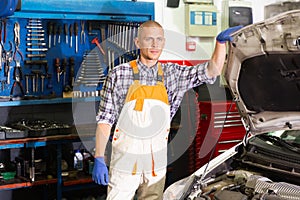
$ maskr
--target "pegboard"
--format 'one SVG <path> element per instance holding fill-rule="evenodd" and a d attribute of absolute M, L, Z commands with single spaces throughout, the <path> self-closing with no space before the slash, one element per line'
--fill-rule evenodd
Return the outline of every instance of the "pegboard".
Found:
<path fill-rule="evenodd" d="M 70 60 L 74 59 L 74 73 L 75 77 L 83 60 L 83 56 L 92 49 L 96 47 L 96 45 L 91 43 L 92 37 L 88 34 L 87 27 L 84 27 L 85 36 L 84 41 L 81 41 L 81 23 L 87 24 L 87 21 L 71 20 L 56 20 L 26 19 L 16 18 L 18 19 L 2 19 L 1 23 L 2 27 L 1 36 L 2 34 L 2 70 L 0 71 L 1 89 L 0 96 L 21 96 L 20 89 L 16 87 L 13 94 L 10 93 L 14 83 L 14 72 L 17 60 L 19 60 L 22 72 L 21 82 L 26 96 L 35 96 L 43 98 L 54 94 L 59 97 L 66 86 L 72 86 L 70 74 Z M 17 23 L 19 24 L 20 42 L 19 51 L 16 51 L 15 32 L 15 27 Z M 4 72 L 5 64 L 6 66 L 4 52 L 10 52 L 9 58 L 9 76 L 5 76 Z M 57 31 L 49 36 L 49 24 L 52 23 L 54 30 L 61 27 L 63 31 L 59 34 Z M 76 22 L 79 30 L 77 31 L 78 51 L 76 51 L 76 36 L 74 33 L 74 28 Z M 58 60 L 60 69 L 59 75 L 57 75 L 57 67 L 54 62 Z M 68 28 L 67 39 L 64 29 L 65 24 Z M 67 62 L 65 70 L 63 68 L 63 61 L 65 58 Z M 71 37 L 70 33 L 70 27 L 73 26 L 73 33 Z M 42 76 L 46 77 L 44 78 L 43 89 L 42 86 Z M 97 37 L 98 33 L 97 33 L 92 36 Z M 72 48 L 69 44 L 72 43 Z M 33 80 L 35 75 L 35 81 Z"/>
<path fill-rule="evenodd" d="M 2 45 L 0 49 L 7 53 L 7 57 L 1 53 L 2 60 L 0 64 L 2 68 L 0 71 L 0 100 L 39 99 L 46 99 L 58 97 L 65 97 L 64 90 L 78 90 L 79 96 L 76 92 L 76 97 L 86 97 L 86 95 L 98 96 L 100 90 L 105 77 L 110 69 L 119 64 L 136 58 L 139 50 L 135 49 L 133 39 L 137 31 L 139 24 L 147 20 L 154 19 L 154 3 L 148 2 L 124 1 L 109 1 L 95 0 L 89 1 L 89 4 L 82 0 L 74 1 L 63 1 L 51 0 L 47 1 L 35 0 L 28 1 L 21 1 L 20 5 L 13 15 L 6 18 L 1 18 L 1 39 Z M 19 47 L 15 39 L 15 24 L 19 25 L 19 34 L 20 38 Z M 15 69 L 22 69 L 22 75 L 15 77 L 14 74 Z M 23 95 L 19 87 L 17 83 L 22 83 L 24 93 Z M 5 60 L 9 61 L 9 68 L 4 69 L 6 65 Z M 84 43 L 81 38 L 83 32 L 85 36 Z M 76 48 L 76 34 L 78 39 L 78 48 Z M 72 39 L 70 33 L 70 28 L 73 30 Z M 65 31 L 65 26 L 67 26 L 67 34 Z M 74 30 L 75 25 L 79 28 Z M 52 34 L 55 29 L 56 34 Z M 72 42 L 72 48 L 70 45 L 71 40 Z M 12 94 L 12 87 L 14 90 Z"/>
<path fill-rule="evenodd" d="M 105 78 L 109 69 L 118 64 L 136 58 L 138 53 L 133 44 L 133 40 L 139 23 L 111 22 L 107 22 L 88 20 L 75 20 L 45 19 L 47 20 L 35 19 L 9 18 L 11 19 L 2 19 L 2 27 L 6 28 L 1 30 L 2 42 L 2 69 L 0 72 L 1 88 L 0 95 L 3 99 L 10 98 L 33 99 L 62 97 L 63 91 L 68 90 L 72 90 L 74 87 L 81 92 L 99 91 Z M 87 67 L 82 65 L 88 65 L 99 72 L 100 68 L 103 75 L 99 74 L 99 82 L 95 84 L 97 80 L 93 79 L 93 85 L 84 82 L 93 76 L 80 78 Z M 14 72 L 18 60 L 23 74 L 20 77 L 20 82 L 25 93 L 23 93 L 19 85 L 14 84 L 16 80 Z M 16 41 L 16 25 L 19 26 L 19 42 Z M 9 64 L 9 75 L 4 73 L 4 67 Z M 5 53 L 10 52 L 8 58 L 5 58 Z M 130 44 L 125 49 L 125 41 Z M 129 34 L 131 42 L 127 41 Z M 77 25 L 76 34 L 74 28 Z M 100 42 L 97 45 L 95 41 Z M 99 93 L 93 93 L 94 96 Z M 9 59 L 9 63 L 5 62 Z"/>

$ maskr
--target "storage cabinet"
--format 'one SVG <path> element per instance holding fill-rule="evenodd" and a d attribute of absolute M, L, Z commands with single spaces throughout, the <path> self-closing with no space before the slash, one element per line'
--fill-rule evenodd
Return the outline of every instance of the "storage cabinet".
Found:
<path fill-rule="evenodd" d="M 91 153 L 93 149 L 96 124 L 95 121 L 95 113 L 89 112 L 90 107 L 97 108 L 97 102 L 86 100 L 84 101 L 82 97 L 80 102 L 72 103 L 42 104 L 17 106 L 0 106 L 1 119 L 3 124 L 5 119 L 13 120 L 21 118 L 30 119 L 34 117 L 41 117 L 49 119 L 54 119 L 67 124 L 75 123 L 71 133 L 63 134 L 41 137 L 31 137 L 25 138 L 0 140 L 0 155 L 10 151 L 12 155 L 4 155 L 0 158 L 5 158 L 6 163 L 15 162 L 15 157 L 22 157 L 28 164 L 25 176 L 19 177 L 13 179 L 0 181 L 0 199 L 2 191 L 10 191 L 14 195 L 26 194 L 31 195 L 30 191 L 36 192 L 37 188 L 44 190 L 46 194 L 44 198 L 37 199 L 48 199 L 47 192 L 51 191 L 52 199 L 61 199 L 67 194 L 69 195 L 80 189 L 88 191 L 93 191 L 97 190 L 101 196 L 105 194 L 106 187 L 100 186 L 96 184 L 92 181 L 91 176 L 88 172 L 88 166 L 85 166 L 84 171 L 80 171 L 76 173 L 72 162 L 67 162 L 69 166 L 67 170 L 63 168 L 65 160 L 73 160 L 73 152 L 77 149 L 85 149 Z M 41 160 L 41 154 L 44 162 L 47 166 L 47 170 L 40 173 L 40 162 L 35 164 L 35 170 L 36 174 L 33 179 L 30 168 L 32 160 Z M 89 113 L 82 114 L 83 119 L 79 122 L 86 124 L 76 124 L 73 115 L 73 110 L 80 113 L 81 109 Z M 12 171 L 18 171 L 15 166 Z M 80 107 L 79 111 L 74 107 Z M 65 176 L 66 171 L 69 175 Z M 21 198 L 14 197 L 16 200 Z"/>
<path fill-rule="evenodd" d="M 210 160 L 210 159 L 215 157 L 242 141 L 243 138 L 246 132 L 241 120 L 241 117 L 234 101 L 199 101 L 199 120 L 198 129 L 194 141 L 189 150 L 190 154 L 190 167 L 191 173 L 198 169 Z"/>
<path fill-rule="evenodd" d="M 46 176 L 45 174 L 41 175 L 35 175 L 34 168 L 38 166 L 33 165 L 29 163 L 29 170 L 30 175 L 26 177 L 22 176 L 17 177 L 6 181 L 2 181 L 0 185 L 0 190 L 15 189 L 27 187 L 32 187 L 42 185 L 57 184 L 57 199 L 61 199 L 63 191 L 71 188 L 69 187 L 81 184 L 92 184 L 91 176 L 85 172 L 81 172 L 77 171 L 77 175 L 72 177 L 63 177 L 62 170 L 62 149 L 66 144 L 74 142 L 82 142 L 82 140 L 92 140 L 95 134 L 87 134 L 84 138 L 79 136 L 75 134 L 71 134 L 67 135 L 60 135 L 43 137 L 33 138 L 18 139 L 4 140 L 0 141 L 0 150 L 15 148 L 20 148 L 23 150 L 27 149 L 27 150 L 31 151 L 31 155 L 30 162 L 35 161 L 35 151 L 38 151 L 38 147 L 45 147 L 51 145 L 55 146 L 57 158 L 56 162 L 55 162 L 50 165 L 57 165 L 53 166 L 56 170 L 56 176 L 52 177 Z"/>

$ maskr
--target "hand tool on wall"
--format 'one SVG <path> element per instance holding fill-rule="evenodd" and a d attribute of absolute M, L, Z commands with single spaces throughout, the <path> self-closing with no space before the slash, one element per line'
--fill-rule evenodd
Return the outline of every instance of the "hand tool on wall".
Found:
<path fill-rule="evenodd" d="M 65 43 L 68 44 L 68 34 L 69 36 L 68 29 L 69 29 L 68 24 L 64 24 L 64 28 L 65 38 Z"/>
<path fill-rule="evenodd" d="M 116 31 L 116 43 L 119 47 L 120 46 L 121 40 L 121 34 L 120 33 L 122 32 L 120 24 L 117 24 L 119 25 L 115 25 L 117 26 Z"/>
<path fill-rule="evenodd" d="M 37 38 L 34 37 L 30 38 L 26 38 L 27 41 L 44 41 L 44 38 Z M 50 40 L 51 40 L 51 39 L 50 38 Z M 51 44 L 50 45 L 51 47 Z"/>
<path fill-rule="evenodd" d="M 27 25 L 26 27 L 27 29 L 31 29 L 35 30 L 33 31 L 32 32 L 43 29 L 43 27 L 41 26 L 37 26 Z"/>
<path fill-rule="evenodd" d="M 33 75 L 33 80 L 35 80 L 35 85 L 33 85 L 33 88 L 34 92 L 39 92 L 39 78 L 42 73 L 42 71 L 40 70 L 31 70 L 31 72 Z"/>
<path fill-rule="evenodd" d="M 25 62 L 24 60 L 25 64 L 30 65 L 45 65 L 49 62 L 46 60 L 25 60 Z"/>
<path fill-rule="evenodd" d="M 75 51 L 77 54 L 78 50 L 78 25 L 75 21 L 74 25 L 74 29 L 75 39 Z"/>
<path fill-rule="evenodd" d="M 43 74 L 41 74 L 40 78 L 41 76 L 41 92 L 44 92 L 44 87 L 45 77 L 47 77 Z"/>
<path fill-rule="evenodd" d="M 120 34 L 119 25 L 115 24 L 115 27 L 114 32 L 115 30 L 114 37 L 115 35 L 114 40 L 115 44 L 118 45 L 119 43 L 119 34 L 120 36 L 119 32 Z"/>
<path fill-rule="evenodd" d="M 57 25 L 55 24 L 53 24 L 53 37 L 54 35 L 53 40 L 53 46 L 56 46 L 56 41 L 57 29 Z"/>
<path fill-rule="evenodd" d="M 14 60 L 16 60 L 16 56 L 17 52 L 21 57 L 21 60 L 25 60 L 24 59 L 23 55 L 19 48 L 20 44 L 21 44 L 20 41 L 20 24 L 17 22 L 15 22 L 14 27 L 14 35 L 15 49 L 14 56 L 13 55 Z"/>
<path fill-rule="evenodd" d="M 27 36 L 30 37 L 44 37 L 44 34 L 42 33 L 28 33 Z"/>
<path fill-rule="evenodd" d="M 84 56 L 84 58 L 82 62 L 79 74 L 77 79 L 76 80 L 76 84 L 84 84 L 85 86 L 92 87 L 97 87 L 99 83 L 103 82 L 105 77 L 103 73 L 104 70 L 102 65 L 101 64 L 99 56 L 100 58 L 100 56 L 97 49 L 95 47 L 94 49 Z"/>
<path fill-rule="evenodd" d="M 69 28 L 70 36 L 70 46 L 72 49 L 72 45 L 73 33 L 73 26 L 71 23 Z"/>
<path fill-rule="evenodd" d="M 62 66 L 63 80 L 63 84 L 65 87 L 66 83 L 66 74 L 67 62 L 67 58 L 64 58 L 62 62 Z"/>
<path fill-rule="evenodd" d="M 48 47 L 51 48 L 51 39 L 53 32 L 53 23 L 52 22 L 48 22 Z"/>
<path fill-rule="evenodd" d="M 25 86 L 26 94 L 29 94 L 29 79 L 30 75 L 26 74 L 25 77 Z"/>
<path fill-rule="evenodd" d="M 126 52 L 128 49 L 128 43 L 129 29 L 129 25 L 128 22 L 125 26 L 125 31 L 124 38 L 125 36 L 124 41 L 124 48 Z"/>
<path fill-rule="evenodd" d="M 46 31 L 42 29 L 29 29 L 28 32 L 31 33 L 37 33 L 35 34 L 39 33 L 42 34 Z"/>
<path fill-rule="evenodd" d="M 42 26 L 42 21 L 39 19 L 29 19 L 28 22 L 31 26 Z"/>
<path fill-rule="evenodd" d="M 15 45 L 18 46 L 19 46 L 21 42 L 20 41 L 20 26 L 19 22 L 15 22 L 14 28 L 15 40 Z"/>
<path fill-rule="evenodd" d="M 111 60 L 111 69 L 115 67 L 115 53 L 116 52 L 112 51 L 111 58 L 112 62 Z"/>
<path fill-rule="evenodd" d="M 105 27 L 104 25 L 100 25 L 101 37 L 102 42 L 103 46 L 103 53 L 105 49 L 106 51 L 106 34 Z M 103 59 L 104 63 L 107 63 L 107 56 L 104 52 L 103 56 L 104 54 Z"/>
<path fill-rule="evenodd" d="M 29 174 L 31 182 L 34 182 L 35 180 L 35 148 L 31 148 L 31 160 L 29 170 Z"/>
<path fill-rule="evenodd" d="M 58 44 L 62 43 L 61 42 L 62 26 L 60 25 L 59 25 L 57 30 L 58 38 Z"/>
<path fill-rule="evenodd" d="M 48 51 L 48 48 L 26 48 L 26 50 L 31 52 L 36 51 Z"/>
<path fill-rule="evenodd" d="M 127 40 L 126 35 L 126 27 L 127 27 L 124 23 L 122 26 L 122 39 L 121 48 L 125 49 L 125 45 Z"/>
<path fill-rule="evenodd" d="M 36 79 L 35 75 L 31 74 L 30 76 L 32 80 L 32 92 L 35 93 L 36 92 L 36 88 L 35 83 L 36 85 L 35 81 L 36 83 Z"/>
<path fill-rule="evenodd" d="M 14 69 L 13 78 L 15 80 L 11 90 L 11 96 L 15 95 L 14 94 L 14 89 L 18 86 L 20 89 L 22 96 L 24 95 L 24 89 L 21 81 L 23 80 L 23 75 L 19 59 L 17 59 L 17 53 L 21 56 L 21 60 L 25 60 L 24 59 L 23 55 L 19 48 L 20 44 L 21 44 L 20 35 L 20 24 L 17 22 L 15 22 L 14 27 L 14 33 L 15 51 L 13 56 L 14 62 L 15 60 L 15 65 Z"/>
<path fill-rule="evenodd" d="M 6 82 L 6 80 L 1 80 L 1 91 L 4 91 Z"/>
<path fill-rule="evenodd" d="M 24 88 L 22 84 L 23 76 L 23 75 L 21 67 L 20 62 L 19 60 L 15 60 L 16 66 L 15 64 L 13 75 L 13 79 L 15 80 L 12 86 L 11 91 L 10 93 L 11 97 L 18 96 L 24 96 L 25 92 L 24 94 Z M 17 95 L 14 92 L 16 87 L 19 87 L 21 94 Z"/>
<path fill-rule="evenodd" d="M 92 22 L 89 21 L 88 24 L 88 35 L 97 35 L 97 33 L 93 32 Z"/>
<path fill-rule="evenodd" d="M 111 42 L 112 30 L 112 24 L 108 24 L 108 29 L 107 40 Z"/>
<path fill-rule="evenodd" d="M 85 31 L 85 23 L 82 19 L 81 24 L 81 34 L 80 41 L 81 39 L 81 44 L 85 44 L 85 40 L 86 36 Z"/>
<path fill-rule="evenodd" d="M 102 54 L 105 55 L 105 53 L 99 42 L 98 38 L 96 36 L 92 41 L 93 44 L 97 44 L 96 45 L 99 49 Z"/>
<path fill-rule="evenodd" d="M 132 37 L 132 23 L 129 23 L 128 36 L 128 42 L 127 49 L 130 53 L 132 49 L 130 48 L 132 48 L 131 45 L 133 42 L 134 41 Z"/>
<path fill-rule="evenodd" d="M 61 69 L 60 63 L 60 59 L 58 58 L 55 59 L 55 64 L 57 76 L 57 83 L 61 82 L 60 81 Z"/>
<path fill-rule="evenodd" d="M 11 41 L 9 41 L 10 45 L 10 49 L 9 50 L 5 50 L 3 44 L 1 43 L 3 49 L 3 53 L 5 61 L 4 66 L 4 75 L 6 78 L 6 84 L 10 84 L 10 65 L 12 61 L 13 57 L 13 50 L 12 52 L 13 45 Z"/>
<path fill-rule="evenodd" d="M 25 44 L 28 46 L 46 46 L 46 43 L 42 42 L 38 43 L 36 43 L 29 42 Z"/>
<path fill-rule="evenodd" d="M 118 25 L 114 24 L 112 26 L 112 42 L 116 44 L 117 42 L 117 32 L 118 34 L 117 26 Z"/>
<path fill-rule="evenodd" d="M 108 66 L 109 70 L 111 67 L 111 52 L 112 52 L 109 46 L 107 49 L 107 50 L 108 64 L 107 62 Z"/>

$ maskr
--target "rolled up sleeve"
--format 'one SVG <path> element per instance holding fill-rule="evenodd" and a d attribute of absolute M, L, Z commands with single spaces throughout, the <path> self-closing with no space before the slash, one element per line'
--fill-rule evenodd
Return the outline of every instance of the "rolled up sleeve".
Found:
<path fill-rule="evenodd" d="M 216 80 L 216 77 L 208 77 L 207 72 L 207 68 L 209 64 L 209 62 L 204 62 L 206 63 L 199 64 L 195 66 L 197 69 L 198 78 L 201 82 L 209 84 L 213 84 Z"/>

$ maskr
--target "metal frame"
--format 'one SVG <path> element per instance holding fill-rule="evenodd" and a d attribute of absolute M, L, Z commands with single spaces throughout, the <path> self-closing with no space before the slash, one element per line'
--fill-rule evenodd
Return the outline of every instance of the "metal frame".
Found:
<path fill-rule="evenodd" d="M 33 18 L 54 19 L 77 19 L 94 20 L 117 21 L 121 22 L 134 21 L 138 21 L 142 22 L 150 19 L 154 20 L 154 3 L 152 2 L 117 1 L 89 0 L 88 3 L 84 0 L 76 0 L 78 1 L 70 0 L 50 0 L 46 1 L 40 0 L 22 0 L 21 3 L 20 10 L 15 12 L 11 17 Z"/>

